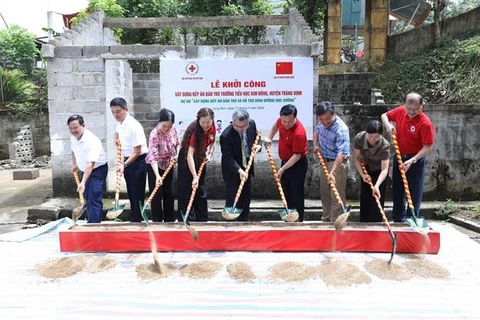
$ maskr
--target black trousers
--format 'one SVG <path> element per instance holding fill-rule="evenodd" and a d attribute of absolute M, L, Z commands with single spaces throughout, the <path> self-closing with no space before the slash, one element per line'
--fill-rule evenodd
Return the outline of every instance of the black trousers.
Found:
<path fill-rule="evenodd" d="M 360 222 L 382 222 L 382 217 L 372 193 L 371 187 L 366 183 L 362 179 L 361 184 L 360 207 Z M 382 170 L 370 171 L 367 166 L 367 172 L 372 179 L 372 183 L 375 185 Z M 379 188 L 381 195 L 380 202 L 383 209 L 384 207 L 385 196 L 386 190 L 386 181 L 384 181 Z"/>
<path fill-rule="evenodd" d="M 173 170 L 171 170 L 165 178 L 162 185 L 157 192 L 154 197 L 151 204 L 152 221 L 157 222 L 171 222 L 175 221 L 174 206 L 174 200 L 172 187 L 173 177 Z M 156 177 L 152 168 L 150 165 L 147 165 L 148 178 L 148 182 L 150 193 L 154 190 L 156 183 Z M 166 170 L 159 169 L 159 174 L 162 176 Z"/>
<path fill-rule="evenodd" d="M 252 183 L 251 182 L 253 177 L 249 173 L 249 176 L 244 185 L 238 201 L 235 208 L 243 209 L 242 213 L 239 216 L 236 220 L 239 221 L 249 221 L 250 208 L 251 196 Z M 226 207 L 232 207 L 234 202 L 235 197 L 240 183 L 240 178 L 238 174 L 236 175 L 230 175 L 227 179 L 224 177 L 226 188 Z"/>
<path fill-rule="evenodd" d="M 186 156 L 186 151 L 182 148 L 179 153 L 178 162 L 178 213 L 179 211 L 178 217 L 179 221 L 182 221 L 182 214 L 185 214 L 192 190 L 191 184 L 192 184 L 193 177 L 188 167 Z M 200 221 L 204 222 L 208 221 L 207 189 L 205 183 L 206 167 L 204 167 L 202 174 L 200 177 L 197 191 L 188 218 L 189 221 Z M 200 164 L 196 162 L 197 172 Z"/>
<path fill-rule="evenodd" d="M 126 183 L 127 191 L 130 203 L 131 209 L 131 222 L 142 222 L 141 207 L 144 203 L 145 194 L 146 178 L 146 174 L 147 170 L 145 160 L 146 154 L 144 154 L 139 156 L 136 160 L 125 168 L 124 172 L 124 176 Z"/>
<path fill-rule="evenodd" d="M 282 175 L 281 179 L 281 183 L 289 209 L 295 208 L 298 212 L 299 216 L 298 222 L 303 222 L 304 216 L 304 198 L 305 200 L 304 186 L 308 164 L 306 157 L 303 157 L 297 161 L 294 165 L 285 171 Z M 287 162 L 282 160 L 282 166 Z"/>

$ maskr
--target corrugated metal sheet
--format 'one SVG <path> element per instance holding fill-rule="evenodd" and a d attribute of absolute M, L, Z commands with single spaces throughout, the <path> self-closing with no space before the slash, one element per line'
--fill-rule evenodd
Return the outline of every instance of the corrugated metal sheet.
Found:
<path fill-rule="evenodd" d="M 427 18 L 431 10 L 431 5 L 427 2 L 423 0 L 390 0 L 390 14 L 399 19 L 408 22 L 412 24 L 416 27 L 419 27 Z"/>
<path fill-rule="evenodd" d="M 117 260 L 117 265 L 112 269 L 96 274 L 81 272 L 71 277 L 60 279 L 47 279 L 40 276 L 34 271 L 35 265 L 46 261 L 76 254 L 63 254 L 59 251 L 58 230 L 68 225 L 62 223 L 55 229 L 24 242 L 0 242 L 1 261 L 0 266 L 0 315 L 2 319 L 102 319 L 106 318 L 131 319 L 224 319 L 233 317 L 237 319 L 403 319 L 478 319 L 480 315 L 480 305 L 477 300 L 480 295 L 480 246 L 466 236 L 448 225 L 433 222 L 432 227 L 442 233 L 442 246 L 439 254 L 425 258 L 449 270 L 450 278 L 446 280 L 416 278 L 402 282 L 382 280 L 366 271 L 364 263 L 372 259 L 388 260 L 389 254 L 333 253 L 253 253 L 249 252 L 159 253 L 161 262 L 181 265 L 205 259 L 222 263 L 224 267 L 214 278 L 206 280 L 195 280 L 183 277 L 178 273 L 168 278 L 150 281 L 143 280 L 136 275 L 135 267 L 140 264 L 153 262 L 151 254 L 107 254 Z M 288 282 L 271 282 L 266 277 L 269 267 L 280 262 L 291 261 L 311 265 L 323 263 L 328 258 L 341 259 L 358 267 L 372 278 L 372 283 L 344 288 L 328 286 L 320 279 L 300 283 Z M 252 283 L 237 283 L 228 277 L 225 265 L 235 261 L 243 261 L 250 265 L 258 278 Z M 412 259 L 411 255 L 397 255 L 393 262 L 399 264 Z"/>

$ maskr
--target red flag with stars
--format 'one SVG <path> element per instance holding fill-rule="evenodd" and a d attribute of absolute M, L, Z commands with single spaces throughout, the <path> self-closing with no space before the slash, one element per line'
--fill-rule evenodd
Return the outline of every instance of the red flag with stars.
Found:
<path fill-rule="evenodd" d="M 276 74 L 284 75 L 288 75 L 293 74 L 293 62 L 276 62 Z"/>

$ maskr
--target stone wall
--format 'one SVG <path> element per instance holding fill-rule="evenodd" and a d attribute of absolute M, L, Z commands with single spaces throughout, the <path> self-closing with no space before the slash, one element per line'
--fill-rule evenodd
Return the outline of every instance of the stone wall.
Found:
<path fill-rule="evenodd" d="M 23 116 L 12 110 L 0 110 L 0 160 L 9 159 L 9 152 L 8 145 L 14 141 L 12 140 L 16 137 L 22 126 L 26 125 L 30 125 L 32 131 L 34 146 L 35 156 L 51 155 L 50 154 L 48 110 L 47 109 L 41 110 L 37 113 Z"/>
<path fill-rule="evenodd" d="M 425 24 L 419 28 L 398 34 L 388 36 L 387 53 L 388 58 L 391 58 L 412 55 L 418 52 L 421 52 L 426 49 L 434 43 L 434 39 L 432 33 L 433 24 Z M 480 29 L 478 22 L 480 19 L 480 7 L 477 8 L 452 18 L 445 19 L 441 24 L 442 25 L 441 32 L 443 40 L 449 40 L 467 35 L 471 31 Z"/>
<path fill-rule="evenodd" d="M 373 81 L 373 73 L 347 73 L 343 74 L 325 74 L 319 75 L 318 86 L 318 101 L 327 100 L 337 104 L 352 104 L 356 102 L 359 102 L 363 104 L 370 104 L 371 100 L 371 88 Z"/>
<path fill-rule="evenodd" d="M 158 73 L 133 73 L 133 88 L 135 111 L 135 117 L 142 125 L 145 131 L 147 138 L 152 130 L 158 122 L 160 107 L 160 77 Z"/>

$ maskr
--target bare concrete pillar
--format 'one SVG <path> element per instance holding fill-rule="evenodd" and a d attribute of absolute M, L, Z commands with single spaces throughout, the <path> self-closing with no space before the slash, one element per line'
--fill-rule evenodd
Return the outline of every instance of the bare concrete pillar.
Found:
<path fill-rule="evenodd" d="M 375 66 L 382 65 L 386 59 L 386 54 L 388 30 L 388 18 L 389 14 L 388 9 L 388 0 L 366 0 L 365 17 L 365 25 L 364 44 L 365 50 L 364 52 L 365 58 L 371 65 Z"/>
<path fill-rule="evenodd" d="M 342 5 L 341 0 L 335 0 L 327 2 L 326 30 L 326 34 L 324 42 L 324 64 L 336 64 L 340 63 L 341 44 L 342 34 L 342 21 L 341 17 L 342 11 Z"/>

